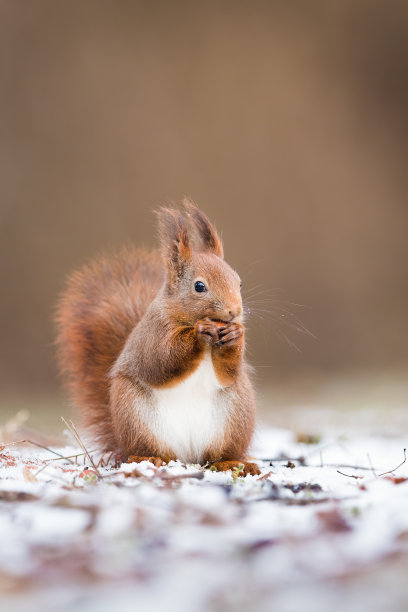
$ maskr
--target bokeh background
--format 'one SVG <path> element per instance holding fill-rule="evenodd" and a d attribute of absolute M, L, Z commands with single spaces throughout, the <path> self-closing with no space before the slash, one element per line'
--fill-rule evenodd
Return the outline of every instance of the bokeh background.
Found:
<path fill-rule="evenodd" d="M 406 380 L 408 325 L 408 171 L 408 4 L 394 0 L 292 1 L 109 1 L 1 0 L 0 5 L 1 76 L 0 253 L 1 297 L 0 411 L 4 415 L 30 399 L 31 412 L 41 414 L 50 404 L 57 416 L 62 410 L 53 346 L 53 307 L 69 272 L 102 250 L 113 250 L 128 242 L 155 246 L 154 208 L 189 196 L 204 209 L 222 232 L 227 260 L 243 275 L 245 291 L 258 301 L 248 319 L 249 349 L 263 409 L 277 419 L 274 407 L 308 402 L 326 406 L 341 396 L 338 408 L 378 402 L 382 408 L 407 403 Z M 317 337 L 302 334 L 302 324 Z"/>

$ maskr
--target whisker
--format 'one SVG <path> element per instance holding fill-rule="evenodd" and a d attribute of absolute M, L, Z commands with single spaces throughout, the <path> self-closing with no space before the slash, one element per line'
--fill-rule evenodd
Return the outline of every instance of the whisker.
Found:
<path fill-rule="evenodd" d="M 243 291 L 244 296 L 248 297 L 267 296 L 276 297 L 280 295 L 280 296 L 284 296 L 285 294 L 279 289 L 271 289 L 267 290 L 263 289 L 259 289 L 259 286 L 254 286 L 253 288 L 249 289 L 245 289 L 244 293 Z"/>
<path fill-rule="evenodd" d="M 276 330 L 277 334 L 283 337 L 291 348 L 295 349 L 296 351 L 300 353 L 302 352 L 300 348 L 281 330 L 277 329 L 279 330 Z"/>
<path fill-rule="evenodd" d="M 270 261 L 270 258 L 261 258 L 263 259 L 256 260 L 247 264 L 245 268 L 243 270 L 243 276 L 250 271 L 253 266 L 258 264 L 263 263 Z"/>
<path fill-rule="evenodd" d="M 290 312 L 291 319 L 289 319 L 285 313 L 280 313 L 276 311 L 267 310 L 263 309 L 250 309 L 249 314 L 253 314 L 256 316 L 263 316 L 264 320 L 270 323 L 275 323 L 280 322 L 286 327 L 294 330 L 306 336 L 312 337 L 317 340 L 318 338 L 294 315 Z M 264 316 L 270 314 L 271 320 L 267 321 L 269 320 Z"/>

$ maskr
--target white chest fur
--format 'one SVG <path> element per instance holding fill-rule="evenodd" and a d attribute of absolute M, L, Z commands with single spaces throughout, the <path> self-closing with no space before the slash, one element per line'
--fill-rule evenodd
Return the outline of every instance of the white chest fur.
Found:
<path fill-rule="evenodd" d="M 173 450 L 178 459 L 187 462 L 200 462 L 207 447 L 214 441 L 222 437 L 227 417 L 227 407 L 226 402 L 222 400 L 219 392 L 221 388 L 214 371 L 211 355 L 207 354 L 193 374 L 176 386 L 160 390 L 154 390 L 155 408 L 149 410 L 149 414 L 143 415 L 146 423 L 157 439 Z"/>

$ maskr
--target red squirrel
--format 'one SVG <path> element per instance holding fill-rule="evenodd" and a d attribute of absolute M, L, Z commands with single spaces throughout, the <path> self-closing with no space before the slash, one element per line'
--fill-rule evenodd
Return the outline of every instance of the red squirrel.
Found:
<path fill-rule="evenodd" d="M 184 212 L 163 207 L 157 212 L 161 250 L 150 252 L 140 249 L 125 249 L 115 256 L 101 257 L 72 275 L 58 305 L 57 314 L 58 335 L 57 343 L 60 368 L 67 380 L 74 404 L 80 410 L 84 423 L 103 450 L 116 450 L 123 460 L 141 461 L 146 458 L 157 464 L 175 459 L 191 463 L 210 464 L 221 470 L 243 465 L 244 473 L 260 474 L 257 464 L 244 461 L 254 428 L 255 398 L 244 356 L 245 347 L 240 277 L 224 260 L 222 243 L 216 230 L 205 214 L 189 201 L 184 201 Z"/>

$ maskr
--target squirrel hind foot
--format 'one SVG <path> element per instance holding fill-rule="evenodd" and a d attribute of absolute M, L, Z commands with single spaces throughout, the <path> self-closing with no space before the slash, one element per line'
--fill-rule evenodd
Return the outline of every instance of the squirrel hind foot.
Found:
<path fill-rule="evenodd" d="M 240 475 L 246 476 L 247 474 L 253 475 L 257 475 L 261 474 L 261 470 L 256 463 L 244 461 L 234 460 L 229 460 L 227 461 L 217 461 L 211 464 L 210 469 L 213 467 L 218 471 L 226 471 L 236 469 L 240 470 Z"/>
<path fill-rule="evenodd" d="M 127 458 L 126 463 L 139 463 L 143 461 L 148 461 L 158 468 L 165 464 L 169 463 L 173 459 L 169 457 L 147 456 L 132 455 Z"/>

